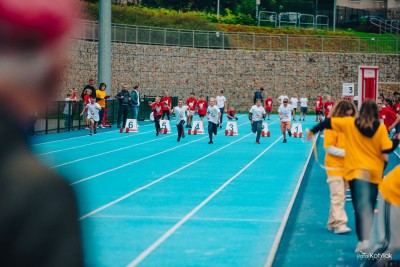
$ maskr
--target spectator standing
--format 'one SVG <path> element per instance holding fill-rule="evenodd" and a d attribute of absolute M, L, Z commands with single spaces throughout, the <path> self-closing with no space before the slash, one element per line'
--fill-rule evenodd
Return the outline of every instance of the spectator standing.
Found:
<path fill-rule="evenodd" d="M 96 99 L 98 104 L 101 108 L 100 112 L 99 113 L 99 120 L 98 122 L 100 126 L 98 127 L 103 128 L 104 128 L 103 124 L 103 120 L 106 104 L 106 98 L 107 94 L 106 91 L 106 87 L 107 87 L 105 83 L 101 83 L 98 90 L 96 92 Z"/>
<path fill-rule="evenodd" d="M 304 93 L 300 99 L 300 122 L 303 117 L 303 121 L 305 121 L 305 119 L 308 109 L 308 100 L 305 94 Z"/>
<path fill-rule="evenodd" d="M 330 95 L 327 96 L 327 100 L 324 104 L 325 117 L 329 117 L 328 116 L 334 105 L 334 102 L 332 100 Z"/>
<path fill-rule="evenodd" d="M 267 116 L 267 120 L 270 120 L 270 114 L 272 110 L 273 101 L 272 97 L 268 97 L 267 99 L 266 97 L 265 104 L 265 108 Z"/>
<path fill-rule="evenodd" d="M 172 100 L 169 95 L 167 91 L 165 91 L 164 94 L 163 98 L 161 99 L 162 109 L 162 118 L 164 121 L 165 115 L 166 115 L 169 121 L 170 119 L 170 111 L 172 107 Z"/>
<path fill-rule="evenodd" d="M 322 110 L 324 105 L 323 102 L 323 98 L 322 96 L 318 96 L 316 99 L 315 104 L 316 120 L 317 122 L 321 120 L 322 120 L 322 113 L 323 115 Z"/>
<path fill-rule="evenodd" d="M 122 132 L 125 127 L 127 118 L 128 116 L 129 107 L 131 103 L 131 95 L 128 90 L 128 85 L 123 83 L 121 86 L 121 91 L 117 93 L 118 94 L 114 97 L 119 100 L 119 107 L 117 121 L 117 127 L 120 128 L 120 132 Z M 122 121 L 122 128 L 121 125 L 121 119 Z"/>
<path fill-rule="evenodd" d="M 140 89 L 139 85 L 136 85 L 132 91 L 131 94 L 131 98 L 133 113 L 133 119 L 137 119 L 138 118 L 138 114 L 140 106 Z"/>
<path fill-rule="evenodd" d="M 296 121 L 296 113 L 299 100 L 298 99 L 296 93 L 290 100 L 291 105 L 293 109 L 292 113 L 293 117 L 293 120 Z"/>
<path fill-rule="evenodd" d="M 264 89 L 263 87 L 259 87 L 261 88 L 254 93 L 253 102 L 254 106 L 256 104 L 256 100 L 259 99 L 260 99 L 260 100 L 263 104 L 263 94 L 262 96 Z"/>
<path fill-rule="evenodd" d="M 286 99 L 290 100 L 289 99 L 289 98 L 286 93 L 286 91 L 282 91 L 284 92 L 278 97 L 278 101 L 279 105 L 282 105 L 283 104 L 283 100 Z"/>
<path fill-rule="evenodd" d="M 199 97 L 199 101 L 197 102 L 197 106 L 198 114 L 202 122 L 203 122 L 203 120 L 206 115 L 208 104 L 204 97 L 204 95 L 200 95 Z"/>
<path fill-rule="evenodd" d="M 223 115 L 226 111 L 227 105 L 227 101 L 225 97 L 224 95 L 223 97 L 223 90 L 220 90 L 217 97 L 215 99 L 217 106 L 220 110 L 220 122 L 219 124 L 221 129 L 222 127 Z"/>
<path fill-rule="evenodd" d="M 74 99 L 72 99 L 72 94 L 70 90 L 67 94 L 66 98 L 64 99 L 64 103 L 65 103 L 63 112 L 64 116 L 64 126 L 66 130 L 71 130 L 72 125 L 73 127 L 72 108 L 72 102 L 74 102 Z"/>
<path fill-rule="evenodd" d="M 91 94 L 90 97 L 92 98 L 96 98 L 96 92 L 95 83 L 94 79 L 90 78 L 87 85 L 84 88 L 81 95 L 82 100 L 84 100 L 85 92 L 88 88 L 89 89 L 91 90 Z"/>

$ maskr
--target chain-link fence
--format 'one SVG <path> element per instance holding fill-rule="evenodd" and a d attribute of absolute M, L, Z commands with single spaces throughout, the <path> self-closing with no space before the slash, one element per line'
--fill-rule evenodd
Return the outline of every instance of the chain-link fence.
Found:
<path fill-rule="evenodd" d="M 260 34 L 252 33 L 235 33 L 219 31 L 209 31 L 187 30 L 148 27 L 117 24 L 112 24 L 112 42 L 139 44 L 190 47 L 214 49 L 266 50 L 273 51 L 317 52 L 365 53 L 395 54 L 399 54 L 399 40 L 398 35 L 391 38 L 369 38 L 337 36 L 308 36 Z M 93 41 L 98 41 L 98 32 L 99 26 L 97 22 L 91 21 L 78 21 L 76 30 L 74 32 L 72 38 Z"/>

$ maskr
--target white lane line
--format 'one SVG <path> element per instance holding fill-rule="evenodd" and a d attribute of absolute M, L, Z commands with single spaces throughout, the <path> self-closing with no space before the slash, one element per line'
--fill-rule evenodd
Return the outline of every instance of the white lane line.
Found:
<path fill-rule="evenodd" d="M 74 137 L 62 139 L 51 141 L 35 144 L 31 145 L 31 147 L 43 145 L 52 143 L 61 142 L 68 140 L 78 139 L 86 137 L 88 137 L 88 135 L 84 134 L 86 135 Z M 114 133 L 119 131 L 119 128 L 118 130 L 103 132 L 99 132 L 98 135 Z M 145 125 L 139 127 L 146 127 L 154 124 L 147 124 Z M 83 129 L 79 130 L 76 131 L 86 130 L 87 132 L 87 129 Z"/>
<path fill-rule="evenodd" d="M 106 170 L 108 171 L 101 172 L 91 176 L 82 179 L 72 183 L 69 185 L 73 185 L 78 184 L 85 181 L 90 180 L 97 177 L 105 174 L 134 164 L 145 160 L 168 152 L 177 149 L 181 147 L 186 146 L 192 143 L 198 142 L 201 140 L 208 138 L 208 135 L 207 135 L 203 137 L 189 142 L 181 145 L 176 146 L 158 153 L 135 160 L 111 169 Z M 246 123 L 239 124 L 239 126 L 248 123 L 247 121 Z M 222 132 L 222 128 L 221 130 L 218 132 Z M 243 138 L 241 138 L 237 140 L 241 140 Z"/>
<path fill-rule="evenodd" d="M 125 219 L 146 220 L 172 220 L 176 221 L 181 219 L 181 217 L 161 216 L 124 216 L 116 215 L 118 216 L 110 215 L 94 215 L 96 216 L 91 216 L 91 218 L 98 218 L 119 219 Z M 260 219 L 250 218 L 246 219 L 228 218 L 205 217 L 203 218 L 197 217 L 199 218 L 193 217 L 195 218 L 191 218 L 191 220 L 198 221 L 216 221 L 221 222 L 225 221 L 234 222 L 247 222 L 256 223 L 258 222 L 262 223 L 267 222 L 265 223 L 276 222 L 282 222 L 279 220 L 270 220 Z"/>
<path fill-rule="evenodd" d="M 107 204 L 102 206 L 95 210 L 86 214 L 79 218 L 79 220 L 81 220 L 93 215 L 119 202 L 145 189 L 165 179 L 174 174 L 179 172 L 184 169 L 220 151 L 234 144 L 250 135 L 251 134 L 248 134 L 244 136 L 208 154 L 179 168 L 174 171 L 163 176 L 162 177 L 147 184 L 146 185 L 136 189 L 133 191 Z"/>
<path fill-rule="evenodd" d="M 186 215 L 177 223 L 166 232 L 156 241 L 140 254 L 140 255 L 127 265 L 129 267 L 138 265 L 141 262 L 159 246 L 177 230 L 181 226 L 186 222 L 197 212 L 209 202 L 220 192 L 234 180 L 240 175 L 249 167 L 263 155 L 274 145 L 283 137 L 281 136 L 277 139 L 269 146 L 258 155 L 238 172 L 210 195 L 191 211 Z"/>
<path fill-rule="evenodd" d="M 173 134 L 167 136 L 158 138 L 143 142 L 128 146 L 113 150 L 97 154 L 89 156 L 71 161 L 61 164 L 50 167 L 50 169 L 54 169 L 59 167 L 74 163 L 84 160 L 96 157 L 101 156 L 119 151 L 142 145 L 160 140 L 171 137 L 176 135 L 177 134 Z"/>
<path fill-rule="evenodd" d="M 50 154 L 55 153 L 71 150 L 88 146 L 90 146 L 98 144 L 122 139 L 132 137 L 139 135 L 141 135 L 155 131 L 153 130 L 151 131 L 142 132 L 132 135 L 125 135 L 122 137 L 120 137 L 109 139 L 104 140 L 96 142 L 90 142 L 86 144 L 77 146 L 69 147 L 68 148 L 51 151 L 39 154 L 34 154 L 37 156 L 41 156 Z"/>
<path fill-rule="evenodd" d="M 280 226 L 276 235 L 274 241 L 270 250 L 265 264 L 264 267 L 268 267 L 272 266 L 274 260 L 279 247 L 280 242 L 290 214 L 297 196 L 299 189 L 304 177 L 306 171 L 313 152 L 313 148 L 316 144 L 316 142 L 318 138 L 319 132 L 317 136 L 314 141 L 312 146 L 311 147 L 307 160 L 304 166 L 299 179 L 297 183 L 291 199 L 285 213 Z"/>

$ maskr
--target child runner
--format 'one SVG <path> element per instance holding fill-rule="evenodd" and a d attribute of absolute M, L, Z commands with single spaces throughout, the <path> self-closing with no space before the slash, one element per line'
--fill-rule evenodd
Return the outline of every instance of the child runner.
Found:
<path fill-rule="evenodd" d="M 256 103 L 256 104 L 252 106 L 249 112 L 249 119 L 251 124 L 252 132 L 255 133 L 257 132 L 256 139 L 256 143 L 260 145 L 260 137 L 262 129 L 262 122 L 266 115 L 265 109 L 261 106 L 261 100 L 257 98 Z"/>
<path fill-rule="evenodd" d="M 334 102 L 331 100 L 331 96 L 329 94 L 327 97 L 327 102 L 324 103 L 325 115 L 326 119 L 328 117 L 329 113 L 333 107 L 334 106 Z"/>
<path fill-rule="evenodd" d="M 168 92 L 166 91 L 165 90 L 163 98 L 161 99 L 162 107 L 162 120 L 163 118 L 163 121 L 166 114 L 169 121 L 170 119 L 170 110 L 172 107 L 172 100 L 169 96 Z"/>
<path fill-rule="evenodd" d="M 215 100 L 214 98 L 210 98 L 210 104 L 207 109 L 208 128 L 208 132 L 210 141 L 209 140 L 208 144 L 213 144 L 212 135 L 217 135 L 218 125 L 220 120 L 220 116 L 221 116 L 220 110 L 216 104 L 215 105 Z"/>
<path fill-rule="evenodd" d="M 293 108 L 292 114 L 293 116 L 293 120 L 296 121 L 296 116 L 297 106 L 299 101 L 296 94 L 290 99 L 290 100 L 292 108 Z"/>
<path fill-rule="evenodd" d="M 400 135 L 391 141 L 389 137 L 385 126 L 379 122 L 378 111 L 377 104 L 373 101 L 367 98 L 362 104 L 358 117 L 333 118 L 329 118 L 318 124 L 314 128 L 307 132 L 307 139 L 310 140 L 315 133 L 327 128 L 344 133 L 346 137 L 345 147 L 346 155 L 344 159 L 344 178 L 349 182 L 351 193 L 353 206 L 355 213 L 356 231 L 358 239 L 358 243 L 355 250 L 356 253 L 368 249 L 370 245 L 370 233 L 372 229 L 374 212 L 378 191 L 378 185 L 382 179 L 385 162 L 382 154 L 391 152 L 395 150 L 399 143 Z"/>
<path fill-rule="evenodd" d="M 178 104 L 179 105 L 172 110 L 170 110 L 171 114 L 173 112 L 175 113 L 177 130 L 178 132 L 178 136 L 177 141 L 179 142 L 181 138 L 185 138 L 184 129 L 183 125 L 186 123 L 187 117 L 186 119 L 186 114 L 188 111 L 188 106 L 183 106 L 183 100 L 179 99 Z"/>
<path fill-rule="evenodd" d="M 236 113 L 234 107 L 232 107 L 228 110 L 227 114 L 228 120 L 238 120 L 237 115 L 236 117 Z"/>
<path fill-rule="evenodd" d="M 323 100 L 322 96 L 318 96 L 315 102 L 316 121 L 318 122 L 318 121 L 322 120 L 322 114 L 323 104 Z"/>
<path fill-rule="evenodd" d="M 150 101 L 152 111 L 153 111 L 155 127 L 156 131 L 156 136 L 157 136 L 161 133 L 160 120 L 162 116 L 163 113 L 162 108 L 163 104 L 161 103 L 160 102 L 160 98 L 158 95 L 155 99 L 155 102 L 151 103 Z"/>
<path fill-rule="evenodd" d="M 193 117 L 196 111 L 197 103 L 197 99 L 195 97 L 195 93 L 193 92 L 191 93 L 190 94 L 190 99 L 189 97 L 186 101 L 186 105 L 189 107 L 188 122 L 186 128 L 190 128 L 192 127 L 192 123 Z"/>
<path fill-rule="evenodd" d="M 305 119 L 308 109 L 308 100 L 305 94 L 304 93 L 300 99 L 300 122 L 303 117 L 303 121 L 305 121 Z"/>
<path fill-rule="evenodd" d="M 328 230 L 333 230 L 335 234 L 342 234 L 352 231 L 347 225 L 348 219 L 344 206 L 346 198 L 346 184 L 343 175 L 345 149 L 344 151 L 345 143 L 345 137 L 344 133 L 338 132 L 328 129 L 324 130 L 324 147 L 326 154 L 325 159 L 325 163 L 327 175 L 327 181 L 330 193 L 330 206 L 328 222 L 327 226 Z M 356 113 L 356 108 L 354 104 L 348 101 L 342 100 L 335 105 L 328 117 L 342 117 L 351 116 L 355 117 Z"/>
<path fill-rule="evenodd" d="M 99 119 L 99 113 L 101 109 L 100 105 L 97 103 L 95 98 L 91 98 L 90 101 L 90 103 L 86 105 L 87 113 L 87 119 L 89 122 L 89 127 L 90 131 L 89 135 L 92 135 L 92 131 L 93 129 L 95 135 L 97 132 L 97 126 Z M 84 111 L 82 111 L 81 116 L 84 114 Z"/>
<path fill-rule="evenodd" d="M 265 103 L 265 108 L 267 115 L 267 120 L 270 120 L 270 114 L 272 110 L 273 99 L 271 97 L 267 97 L 269 98 L 266 98 Z"/>
<path fill-rule="evenodd" d="M 292 110 L 293 110 L 292 106 L 288 104 L 288 100 L 286 97 L 283 101 L 283 104 L 279 107 L 278 112 L 279 117 L 281 122 L 281 130 L 284 138 L 283 143 L 287 143 L 286 135 L 286 131 L 287 131 L 290 138 L 292 134 L 291 133 L 290 127 Z"/>
<path fill-rule="evenodd" d="M 203 122 L 204 117 L 206 116 L 207 108 L 208 104 L 204 97 L 204 95 L 200 95 L 199 97 L 199 101 L 197 103 L 198 116 L 199 115 L 201 121 Z"/>

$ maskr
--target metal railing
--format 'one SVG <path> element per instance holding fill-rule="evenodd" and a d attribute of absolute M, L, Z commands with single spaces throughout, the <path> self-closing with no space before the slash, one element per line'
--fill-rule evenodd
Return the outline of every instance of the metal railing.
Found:
<path fill-rule="evenodd" d="M 54 101 L 36 112 L 36 121 L 34 127 L 34 132 L 39 133 L 62 132 L 82 129 L 86 127 L 86 119 L 85 115 L 81 116 L 80 115 L 83 109 L 83 101 L 74 102 Z M 105 119 L 109 125 L 116 125 L 117 121 L 119 105 L 119 101 L 115 99 L 111 100 L 108 100 L 106 106 L 106 115 Z M 141 104 L 139 109 L 138 118 L 139 121 L 149 120 L 152 111 L 150 106 L 148 105 L 148 101 L 154 101 L 156 96 L 144 96 L 141 100 Z M 177 97 L 171 97 L 173 106 L 177 106 L 178 99 Z M 128 118 L 132 118 L 133 109 L 129 107 Z"/>
<path fill-rule="evenodd" d="M 363 38 L 359 37 L 333 36 L 280 35 L 250 33 L 214 31 L 184 30 L 162 28 L 112 24 L 112 41 L 123 43 L 169 46 L 191 47 L 213 49 L 261 50 L 278 51 L 313 52 L 367 53 L 394 54 L 399 54 L 399 37 L 395 36 L 392 38 Z M 98 23 L 93 21 L 78 21 L 77 27 L 71 38 L 93 41 L 98 41 Z"/>
<path fill-rule="evenodd" d="M 371 18 L 370 20 L 371 24 L 375 25 L 375 26 L 379 27 L 379 31 L 380 33 L 384 33 L 399 34 L 400 32 L 400 21 L 398 20 L 384 20 L 376 18 Z"/>

